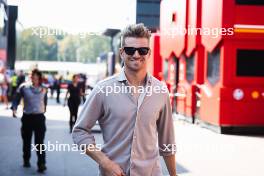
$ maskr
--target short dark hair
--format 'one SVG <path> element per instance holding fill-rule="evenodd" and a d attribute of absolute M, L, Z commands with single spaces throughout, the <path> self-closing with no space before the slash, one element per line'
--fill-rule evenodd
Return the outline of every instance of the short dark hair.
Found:
<path fill-rule="evenodd" d="M 73 80 L 80 75 L 76 74 L 75 74 L 72 76 L 72 80 Z"/>
<path fill-rule="evenodd" d="M 42 83 L 42 75 L 41 71 L 40 71 L 37 69 L 33 69 L 31 73 L 32 77 L 33 75 L 37 75 L 39 79 L 40 83 Z"/>
<path fill-rule="evenodd" d="M 151 36 L 151 31 L 146 27 L 145 27 L 143 23 L 138 23 L 140 24 L 133 24 L 129 25 L 122 31 L 121 36 L 121 46 L 123 47 L 125 43 L 125 39 L 128 37 L 145 38 L 149 39 Z"/>

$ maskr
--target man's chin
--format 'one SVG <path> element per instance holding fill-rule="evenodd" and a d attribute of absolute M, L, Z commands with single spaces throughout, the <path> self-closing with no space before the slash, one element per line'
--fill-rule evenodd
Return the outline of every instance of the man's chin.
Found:
<path fill-rule="evenodd" d="M 140 66 L 137 66 L 133 65 L 135 66 L 130 66 L 129 68 L 134 71 L 141 71 L 139 70 L 144 69 Z"/>

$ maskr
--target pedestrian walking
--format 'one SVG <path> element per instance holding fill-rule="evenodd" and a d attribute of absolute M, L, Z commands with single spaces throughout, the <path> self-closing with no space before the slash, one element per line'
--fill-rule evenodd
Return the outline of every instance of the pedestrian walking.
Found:
<path fill-rule="evenodd" d="M 11 86 L 11 99 L 13 100 L 16 93 L 17 85 L 18 80 L 17 79 L 18 77 L 16 73 L 14 71 L 14 73 L 11 77 L 10 88 Z"/>
<path fill-rule="evenodd" d="M 49 85 L 50 91 L 50 98 L 53 98 L 54 90 L 55 90 L 54 86 L 55 80 L 55 76 L 51 74 L 49 74 L 47 78 L 47 81 Z"/>
<path fill-rule="evenodd" d="M 18 75 L 17 82 L 17 87 L 18 87 L 23 83 L 25 82 L 25 75 L 23 71 L 21 70 L 20 70 Z"/>
<path fill-rule="evenodd" d="M 37 155 L 38 159 L 37 164 L 38 168 L 38 172 L 43 172 L 47 169 L 46 166 L 46 155 L 45 151 L 40 151 L 40 146 L 44 145 L 44 140 L 46 129 L 45 123 L 46 119 L 44 114 L 46 110 L 47 100 L 47 89 L 42 86 L 42 74 L 38 69 L 33 69 L 31 76 L 31 82 L 26 82 L 21 84 L 17 90 L 16 98 L 13 102 L 12 107 L 13 112 L 13 116 L 16 117 L 16 111 L 20 101 L 22 97 L 24 101 L 23 114 L 21 119 L 22 125 L 21 130 L 21 134 L 23 142 L 23 151 L 24 167 L 30 167 L 31 147 L 31 139 L 34 132 L 35 144 L 37 151 Z"/>
<path fill-rule="evenodd" d="M 61 90 L 62 76 L 59 76 L 58 79 L 56 79 L 54 86 L 56 90 L 56 101 L 59 105 L 60 103 L 60 96 Z"/>
<path fill-rule="evenodd" d="M 6 106 L 5 109 L 8 109 L 8 97 L 9 81 L 8 76 L 5 69 L 2 69 L 0 72 L 0 101 L 2 101 L 5 105 Z"/>
<path fill-rule="evenodd" d="M 71 82 L 68 86 L 68 89 L 65 96 L 64 106 L 66 105 L 66 101 L 67 102 L 70 113 L 69 125 L 70 129 L 70 133 L 71 133 L 74 125 L 77 119 L 78 111 L 79 106 L 81 102 L 81 97 L 83 96 L 83 92 L 82 89 L 79 84 L 79 78 L 77 74 L 74 74 L 72 78 L 72 84 Z M 68 97 L 69 95 L 69 99 Z"/>

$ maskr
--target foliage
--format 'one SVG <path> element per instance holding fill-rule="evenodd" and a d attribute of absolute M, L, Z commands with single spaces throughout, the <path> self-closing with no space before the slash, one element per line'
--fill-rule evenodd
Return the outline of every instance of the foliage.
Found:
<path fill-rule="evenodd" d="M 43 35 L 45 36 L 36 35 L 34 29 L 48 29 L 44 27 L 38 27 L 33 29 L 34 28 L 25 29 L 17 34 L 17 58 L 20 60 L 34 60 L 57 61 L 64 61 L 81 62 L 85 63 L 90 62 L 96 62 L 96 59 L 100 54 L 105 53 L 110 51 L 110 40 L 107 36 L 95 35 L 93 32 L 92 35 L 85 35 L 85 37 L 81 37 L 80 35 L 75 35 L 66 33 L 58 33 L 61 35 Z"/>

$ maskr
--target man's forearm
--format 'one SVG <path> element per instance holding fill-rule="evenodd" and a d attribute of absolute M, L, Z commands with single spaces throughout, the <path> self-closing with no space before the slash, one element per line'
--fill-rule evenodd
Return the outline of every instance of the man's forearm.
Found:
<path fill-rule="evenodd" d="M 176 173 L 176 160 L 175 155 L 171 155 L 167 156 L 163 156 L 165 163 L 169 172 L 170 176 L 174 176 L 178 175 Z"/>
<path fill-rule="evenodd" d="M 101 165 L 106 161 L 110 159 L 102 152 L 97 148 L 96 149 L 96 145 L 95 144 L 92 151 L 90 148 L 86 149 L 86 154 L 92 158 L 94 160 L 100 165 Z"/>

